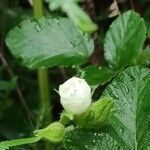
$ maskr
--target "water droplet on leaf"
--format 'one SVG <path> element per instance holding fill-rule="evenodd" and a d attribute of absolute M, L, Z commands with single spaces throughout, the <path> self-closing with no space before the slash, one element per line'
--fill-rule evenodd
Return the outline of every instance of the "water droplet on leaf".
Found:
<path fill-rule="evenodd" d="M 119 131 L 120 134 L 122 135 L 124 133 L 124 129 L 121 128 Z"/>
<path fill-rule="evenodd" d="M 41 27 L 38 25 L 36 25 L 36 29 L 39 33 L 41 31 Z"/>
<path fill-rule="evenodd" d="M 84 146 L 86 147 L 84 148 L 89 149 L 89 146 L 87 145 Z"/>
<path fill-rule="evenodd" d="M 96 140 L 94 138 L 92 142 L 94 145 L 96 142 Z"/>

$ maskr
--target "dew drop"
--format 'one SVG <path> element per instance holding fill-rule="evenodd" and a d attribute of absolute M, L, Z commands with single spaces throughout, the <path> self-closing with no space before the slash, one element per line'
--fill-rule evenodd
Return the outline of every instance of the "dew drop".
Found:
<path fill-rule="evenodd" d="M 51 22 L 48 22 L 48 25 L 51 26 Z"/>
<path fill-rule="evenodd" d="M 100 70 L 103 68 L 101 67 L 97 68 Z"/>
<path fill-rule="evenodd" d="M 129 92 L 129 88 L 126 86 L 124 86 L 125 90 L 128 95 Z"/>
<path fill-rule="evenodd" d="M 116 91 L 113 92 L 113 97 L 118 100 L 119 98 L 119 97 L 116 93 Z"/>
<path fill-rule="evenodd" d="M 74 43 L 70 42 L 69 43 L 70 47 L 73 48 L 75 47 Z"/>
<path fill-rule="evenodd" d="M 124 133 L 124 129 L 121 128 L 119 131 L 120 134 L 122 135 Z"/>
<path fill-rule="evenodd" d="M 97 136 L 97 133 L 94 133 L 94 136 Z"/>
<path fill-rule="evenodd" d="M 70 43 L 70 47 L 73 48 L 74 47 L 73 44 Z"/>
<path fill-rule="evenodd" d="M 41 69 L 45 69 L 45 66 L 41 66 Z"/>
<path fill-rule="evenodd" d="M 41 31 L 41 27 L 38 25 L 36 25 L 36 29 L 39 33 Z"/>
<path fill-rule="evenodd" d="M 79 30 L 80 33 L 83 37 L 84 33 L 83 32 Z"/>
<path fill-rule="evenodd" d="M 96 142 L 95 138 L 94 140 L 93 138 L 92 143 L 95 144 Z"/>
<path fill-rule="evenodd" d="M 55 19 L 55 21 L 58 25 L 60 21 L 59 20 L 59 19 Z"/>
<path fill-rule="evenodd" d="M 146 65 L 149 65 L 150 63 L 150 61 L 147 60 L 146 63 Z"/>
<path fill-rule="evenodd" d="M 89 115 L 91 115 L 91 119 L 95 118 L 94 117 L 94 113 L 93 112 Z"/>
<path fill-rule="evenodd" d="M 84 146 L 86 147 L 84 148 L 89 149 L 89 146 L 87 145 Z"/>

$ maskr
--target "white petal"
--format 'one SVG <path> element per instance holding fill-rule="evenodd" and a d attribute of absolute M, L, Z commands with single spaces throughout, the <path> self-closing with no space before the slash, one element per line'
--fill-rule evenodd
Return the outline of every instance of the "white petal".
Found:
<path fill-rule="evenodd" d="M 84 79 L 81 79 L 77 77 L 72 77 L 72 78 L 68 80 L 63 84 L 59 86 L 59 92 L 62 106 L 63 106 L 65 110 L 69 111 L 75 114 L 79 114 L 82 113 L 87 110 L 91 103 L 91 91 L 90 87 Z"/>

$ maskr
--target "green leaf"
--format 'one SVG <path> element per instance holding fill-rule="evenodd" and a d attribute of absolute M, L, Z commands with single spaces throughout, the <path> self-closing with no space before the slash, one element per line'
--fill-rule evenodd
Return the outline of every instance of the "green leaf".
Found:
<path fill-rule="evenodd" d="M 33 137 L 31 138 L 25 138 L 13 140 L 0 142 L 0 150 L 6 150 L 12 147 L 19 146 L 21 145 L 34 143 L 40 140 L 40 138 L 38 137 Z"/>
<path fill-rule="evenodd" d="M 116 141 L 108 134 L 107 133 L 95 132 L 90 130 L 82 129 L 77 129 L 70 131 L 66 133 L 63 141 L 64 143 L 65 148 L 68 150 L 123 150 L 118 148 L 120 147 L 118 146 Z"/>
<path fill-rule="evenodd" d="M 104 97 L 97 101 L 92 104 L 86 112 L 80 115 L 76 116 L 76 118 L 77 122 L 80 127 L 89 128 L 99 128 L 105 125 L 108 120 L 108 119 L 112 113 L 113 103 L 111 98 L 109 97 Z"/>
<path fill-rule="evenodd" d="M 49 6 L 50 10 L 55 10 L 59 8 L 64 4 L 70 2 L 77 2 L 81 0 L 46 0 L 44 1 L 49 2 Z"/>
<path fill-rule="evenodd" d="M 47 0 L 45 1 L 49 2 L 49 9 L 52 10 L 52 11 L 57 9 L 60 8 L 65 1 L 66 0 Z"/>
<path fill-rule="evenodd" d="M 150 48 L 146 48 L 146 50 L 145 48 L 137 58 L 136 62 L 141 65 L 143 65 L 150 66 Z"/>
<path fill-rule="evenodd" d="M 144 21 L 136 12 L 132 11 L 127 11 L 129 12 L 126 12 L 120 16 L 113 22 L 108 31 L 106 35 L 104 46 L 104 51 L 106 60 L 107 60 L 109 65 L 114 68 L 117 69 L 128 65 L 132 63 L 135 58 L 139 55 L 142 49 L 143 44 L 146 36 L 146 28 L 144 22 Z"/>
<path fill-rule="evenodd" d="M 65 129 L 64 125 L 58 122 L 54 122 L 52 123 L 47 127 L 43 129 L 37 130 L 34 132 L 36 134 L 34 135 L 43 139 L 49 140 L 51 142 L 58 143 L 56 142 L 61 142 L 63 138 L 65 130 Z"/>
<path fill-rule="evenodd" d="M 7 4 L 4 0 L 4 2 L 1 1 L 0 6 L 0 21 L 4 23 L 1 23 L 0 26 L 0 32 L 4 32 L 5 35 L 9 30 L 15 26 L 20 22 L 31 17 L 32 15 L 32 11 L 28 9 L 23 9 L 23 8 L 18 6 L 10 7 L 8 9 Z M 7 20 L 4 19 L 7 18 Z M 2 4 L 3 3 L 5 4 Z"/>
<path fill-rule="evenodd" d="M 145 9 L 144 18 L 146 24 L 147 30 L 147 35 L 150 40 L 150 10 L 148 8 L 146 11 Z"/>
<path fill-rule="evenodd" d="M 128 68 L 123 72 L 119 74 L 118 75 L 113 82 L 109 85 L 104 93 L 104 96 L 109 96 L 113 97 L 114 106 L 118 111 L 111 116 L 114 116 L 110 119 L 110 123 L 113 129 L 116 133 L 115 134 L 110 132 L 110 135 L 114 137 L 119 137 L 125 143 L 128 150 L 149 150 L 150 146 L 150 69 L 139 66 L 135 66 L 137 67 L 130 67 Z"/>
<path fill-rule="evenodd" d="M 92 65 L 90 66 L 86 68 L 85 68 L 84 72 L 84 76 L 82 77 L 89 83 L 87 84 L 94 85 L 102 85 L 111 80 L 113 77 L 115 73 L 114 72 L 112 69 L 105 67 L 101 67 L 96 65 Z"/>
<path fill-rule="evenodd" d="M 6 38 L 6 43 L 9 48 L 11 52 L 15 57 L 23 59 L 23 64 L 29 67 L 30 68 L 46 68 L 54 66 L 65 65 L 65 66 L 74 65 L 80 65 L 86 62 L 88 57 L 89 57 L 92 52 L 94 48 L 92 40 L 91 41 L 87 35 L 88 34 L 84 34 L 75 27 L 69 20 L 70 19 L 62 18 L 56 19 L 48 17 L 46 18 L 43 17 L 38 19 L 27 20 L 23 22 L 17 27 L 13 28 L 8 34 Z"/>
<path fill-rule="evenodd" d="M 18 78 L 14 77 L 10 80 L 12 81 L 6 81 L 2 80 L 2 82 L 0 79 L 0 91 L 10 91 L 14 89 L 15 89 L 16 85 L 16 81 L 17 79 Z"/>
<path fill-rule="evenodd" d="M 60 8 L 65 12 L 66 12 L 68 16 L 78 28 L 85 32 L 92 32 L 96 30 L 97 28 L 96 24 L 94 24 L 88 15 L 77 5 L 77 1 L 80 1 L 78 0 L 49 0 L 50 4 L 49 7 L 52 11 L 53 10 Z"/>
<path fill-rule="evenodd" d="M 73 120 L 74 113 L 73 115 L 71 112 L 63 111 L 60 116 L 60 118 L 59 122 L 64 125 L 68 124 L 69 122 Z"/>

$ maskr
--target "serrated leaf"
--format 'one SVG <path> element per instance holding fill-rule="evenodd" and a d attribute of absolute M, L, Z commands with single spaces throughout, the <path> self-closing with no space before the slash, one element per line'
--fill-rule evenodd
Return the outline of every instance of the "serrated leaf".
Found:
<path fill-rule="evenodd" d="M 124 72 L 120 73 L 113 82 L 109 85 L 104 93 L 105 96 L 109 96 L 113 97 L 113 101 L 116 109 L 118 110 L 110 120 L 110 124 L 111 124 L 113 129 L 116 133 L 114 134 L 110 132 L 110 134 L 114 137 L 120 137 L 120 139 L 126 143 L 127 149 L 130 150 L 149 150 L 150 146 L 150 98 L 150 69 L 138 66 L 134 67 L 131 67 L 127 68 Z"/>
<path fill-rule="evenodd" d="M 34 137 L 30 138 L 25 138 L 13 140 L 0 142 L 0 150 L 7 150 L 11 148 L 12 147 L 18 146 L 21 145 L 34 143 L 40 140 L 40 138 L 38 137 Z"/>
<path fill-rule="evenodd" d="M 127 11 L 118 17 L 111 25 L 106 35 L 105 41 L 104 44 L 104 54 L 107 61 L 110 66 L 116 69 L 118 69 L 125 66 L 130 65 L 133 61 L 140 53 L 142 49 L 143 44 L 146 36 L 146 28 L 144 22 L 144 21 L 136 12 L 132 11 Z"/>
<path fill-rule="evenodd" d="M 84 76 L 82 77 L 89 83 L 87 84 L 94 85 L 102 85 L 104 84 L 113 78 L 114 74 L 115 74 L 113 70 L 111 68 L 96 66 L 98 65 L 92 65 L 90 66 L 86 68 L 85 68 L 84 72 Z"/>
<path fill-rule="evenodd" d="M 76 119 L 79 126 L 85 128 L 99 128 L 105 125 L 106 121 L 108 121 L 109 118 L 112 113 L 113 103 L 110 97 L 104 97 L 97 101 L 92 104 L 86 112 L 80 115 L 76 116 Z"/>
<path fill-rule="evenodd" d="M 64 145 L 67 150 L 119 150 L 124 150 L 120 148 L 117 143 L 109 134 L 100 132 L 95 132 L 91 130 L 80 129 L 76 129 L 71 131 L 70 131 L 65 134 L 63 142 L 64 142 Z"/>
<path fill-rule="evenodd" d="M 63 18 L 56 19 L 48 17 L 46 18 L 43 17 L 38 19 L 27 20 L 23 22 L 17 27 L 13 28 L 7 35 L 6 39 L 6 43 L 9 48 L 11 52 L 15 57 L 23 59 L 23 64 L 29 67 L 30 68 L 46 68 L 54 66 L 65 65 L 65 66 L 74 65 L 79 65 L 85 63 L 92 52 L 94 48 L 92 40 L 90 40 L 87 34 L 84 34 L 80 31 L 73 25 L 69 19 Z"/>

